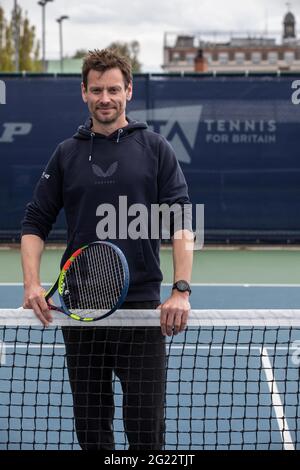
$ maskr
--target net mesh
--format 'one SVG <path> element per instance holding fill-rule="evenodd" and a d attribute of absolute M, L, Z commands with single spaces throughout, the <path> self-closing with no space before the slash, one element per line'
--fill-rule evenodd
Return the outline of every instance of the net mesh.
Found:
<path fill-rule="evenodd" d="M 32 311 L 0 311 L 1 336 L 0 349 L 1 358 L 0 377 L 0 449 L 128 449 L 241 449 L 300 449 L 300 391 L 299 386 L 300 342 L 300 310 L 192 311 L 187 329 L 183 333 L 165 340 L 160 335 L 158 311 L 119 311 L 100 322 L 101 326 L 79 324 L 59 314 L 55 315 L 54 323 L 49 329 L 42 328 Z"/>

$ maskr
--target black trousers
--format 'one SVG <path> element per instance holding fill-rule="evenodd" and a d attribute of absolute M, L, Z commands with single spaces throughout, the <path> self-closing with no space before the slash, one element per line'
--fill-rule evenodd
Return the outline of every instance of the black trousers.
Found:
<path fill-rule="evenodd" d="M 121 383 L 123 395 L 123 422 L 129 445 L 129 450 L 159 450 L 163 448 L 165 431 L 164 412 L 166 378 L 166 363 L 165 340 L 159 327 L 120 327 L 63 327 L 63 333 L 66 349 L 67 365 L 73 398 L 75 422 L 77 437 L 82 450 L 114 450 L 115 445 L 113 429 L 114 407 L 114 395 L 113 386 L 114 374 L 118 377 Z M 158 302 L 127 302 L 122 305 L 122 309 L 153 309 L 158 306 Z"/>

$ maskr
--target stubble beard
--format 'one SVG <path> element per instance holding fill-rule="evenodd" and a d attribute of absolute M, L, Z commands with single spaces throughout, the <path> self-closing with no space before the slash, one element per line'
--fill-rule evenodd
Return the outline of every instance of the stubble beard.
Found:
<path fill-rule="evenodd" d="M 114 111 L 112 115 L 110 116 L 104 117 L 98 114 L 97 111 L 94 113 L 94 119 L 100 124 L 105 125 L 109 125 L 114 123 L 118 120 L 122 113 L 122 110 L 116 109 L 112 110 Z"/>

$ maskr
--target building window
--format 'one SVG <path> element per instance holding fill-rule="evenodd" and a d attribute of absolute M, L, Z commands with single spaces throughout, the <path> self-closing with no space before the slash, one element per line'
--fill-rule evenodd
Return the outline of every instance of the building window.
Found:
<path fill-rule="evenodd" d="M 278 53 L 276 52 L 269 52 L 268 55 L 268 60 L 269 64 L 274 65 L 278 63 Z"/>
<path fill-rule="evenodd" d="M 194 64 L 195 56 L 195 54 L 193 53 L 187 53 L 186 56 L 186 62 L 189 64 Z"/>
<path fill-rule="evenodd" d="M 180 53 L 178 52 L 173 52 L 172 55 L 172 59 L 174 62 L 178 62 L 180 59 Z"/>
<path fill-rule="evenodd" d="M 194 37 L 192 36 L 178 36 L 176 42 L 176 47 L 193 47 L 194 45 Z"/>
<path fill-rule="evenodd" d="M 294 62 L 295 58 L 295 53 L 291 51 L 286 51 L 284 54 L 284 59 L 287 64 L 290 65 Z"/>
<path fill-rule="evenodd" d="M 235 58 L 236 64 L 240 65 L 244 64 L 245 58 L 245 53 L 241 52 L 236 52 L 235 54 Z"/>
<path fill-rule="evenodd" d="M 262 60 L 262 56 L 260 52 L 252 52 L 251 57 L 252 63 L 255 64 L 260 64 L 261 60 Z"/>
<path fill-rule="evenodd" d="M 209 65 L 210 64 L 212 63 L 212 54 L 210 53 L 204 53 L 204 57 Z"/>
<path fill-rule="evenodd" d="M 228 53 L 226 52 L 220 52 L 218 55 L 218 60 L 220 65 L 224 65 L 228 64 Z"/>

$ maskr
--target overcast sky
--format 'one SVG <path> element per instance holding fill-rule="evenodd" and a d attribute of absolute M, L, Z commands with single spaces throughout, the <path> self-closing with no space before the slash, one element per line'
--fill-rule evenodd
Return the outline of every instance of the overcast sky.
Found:
<path fill-rule="evenodd" d="M 221 31 L 241 31 L 258 30 L 281 31 L 283 17 L 287 9 L 287 3 L 283 0 L 55 0 L 46 6 L 47 38 L 46 50 L 48 58 L 54 59 L 59 57 L 59 46 L 58 25 L 55 20 L 61 15 L 67 15 L 71 18 L 64 22 L 64 53 L 71 56 L 77 49 L 82 48 L 86 49 L 101 48 L 116 40 L 125 41 L 138 40 L 141 46 L 140 59 L 143 65 L 143 71 L 159 71 L 163 60 L 163 39 L 165 31 L 201 31 L 206 30 Z M 36 25 L 38 38 L 41 38 L 41 7 L 37 4 L 37 0 L 17 0 L 23 9 L 27 11 L 32 24 Z M 298 20 L 297 27 L 300 37 L 300 0 L 295 0 L 290 3 L 290 8 Z M 15 0 L 0 0 L 0 4 L 8 15 L 11 11 Z"/>

